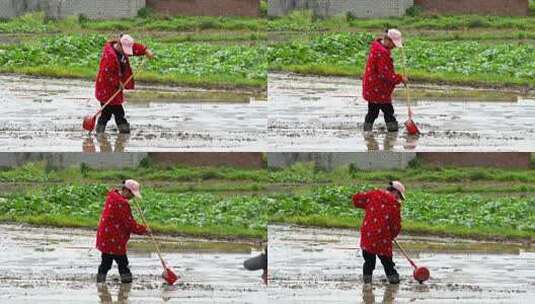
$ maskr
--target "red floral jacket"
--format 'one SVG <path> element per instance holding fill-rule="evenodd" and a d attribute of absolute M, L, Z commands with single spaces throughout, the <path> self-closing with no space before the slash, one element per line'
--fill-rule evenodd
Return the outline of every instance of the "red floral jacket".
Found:
<path fill-rule="evenodd" d="M 355 207 L 361 208 L 365 209 L 365 214 L 360 231 L 360 245 L 361 249 L 374 254 L 392 257 L 392 241 L 399 235 L 401 228 L 400 203 L 394 195 L 385 190 L 371 190 L 373 191 L 358 193 L 353 196 L 353 203 Z"/>
<path fill-rule="evenodd" d="M 147 230 L 145 226 L 138 224 L 133 217 L 128 200 L 121 195 L 117 190 L 111 190 L 108 194 L 101 217 L 97 232 L 96 241 L 96 248 L 103 253 L 117 255 L 125 255 L 127 251 L 127 244 L 131 233 L 138 234 L 145 234 Z"/>
<path fill-rule="evenodd" d="M 400 74 L 395 73 L 390 51 L 381 44 L 380 40 L 375 40 L 371 45 L 370 51 L 366 68 L 363 79 L 363 98 L 370 103 L 392 103 L 392 94 L 396 86 L 402 82 L 402 78 Z"/>
<path fill-rule="evenodd" d="M 126 62 L 126 69 L 122 74 L 118 55 L 112 46 L 117 42 L 115 41 L 105 43 L 103 49 L 98 74 L 96 79 L 95 94 L 97 99 L 102 103 L 106 102 L 117 92 L 120 87 L 120 83 L 124 84 L 126 89 L 134 89 L 135 87 L 134 78 L 127 83 L 124 82 L 132 75 L 132 71 L 127 55 Z M 141 44 L 135 43 L 133 47 L 134 56 L 143 56 L 146 51 L 146 47 Z M 111 101 L 110 105 L 121 105 L 124 101 L 123 91 L 121 92 Z"/>

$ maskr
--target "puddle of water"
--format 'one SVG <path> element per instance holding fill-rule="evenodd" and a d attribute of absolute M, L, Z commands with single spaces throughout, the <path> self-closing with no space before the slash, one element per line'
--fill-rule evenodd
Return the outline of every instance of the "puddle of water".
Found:
<path fill-rule="evenodd" d="M 97 269 L 100 259 L 100 252 L 93 248 L 95 239 L 93 231 L 72 229 L 57 229 L 28 226 L 0 225 L 0 303 L 57 303 L 61 302 L 76 303 L 88 303 L 103 302 L 110 297 L 115 301 L 119 297 L 128 297 L 130 303 L 160 303 L 164 301 L 172 303 L 194 302 L 241 303 L 260 303 L 267 298 L 265 288 L 260 277 L 261 273 L 246 271 L 242 265 L 244 260 L 259 253 L 261 249 L 249 244 L 236 242 L 225 245 L 220 242 L 214 242 L 184 238 L 163 237 L 168 244 L 174 239 L 175 248 L 167 248 L 163 257 L 183 278 L 183 283 L 173 287 L 162 286 L 161 267 L 157 257 L 154 253 L 144 250 L 130 250 L 129 255 L 130 265 L 135 278 L 134 282 L 129 289 L 119 284 L 116 265 L 109 271 L 107 288 L 99 288 L 94 282 Z M 131 242 L 140 243 L 143 238 L 135 237 Z M 180 244 L 184 244 L 187 250 L 179 250 Z M 194 245 L 201 249 L 195 251 Z M 208 254 L 205 248 L 210 248 Z M 235 248 L 241 248 L 238 253 Z"/>
<path fill-rule="evenodd" d="M 96 112 L 98 104 L 93 97 L 94 93 L 93 82 L 79 80 L 49 79 L 10 75 L 0 75 L 0 91 L 4 92 L 0 98 L 0 141 L 1 151 L 34 151 L 37 145 L 42 152 L 93 152 L 174 151 L 265 151 L 266 119 L 266 103 L 251 99 L 250 103 L 236 102 L 213 103 L 193 102 L 183 103 L 155 101 L 147 102 L 132 102 L 125 105 L 128 119 L 132 127 L 132 133 L 130 137 L 119 136 L 113 120 L 109 122 L 107 130 L 108 136 L 103 139 L 96 136 L 89 136 L 81 129 L 82 117 Z"/>
<path fill-rule="evenodd" d="M 428 267 L 431 272 L 431 279 L 422 286 L 412 279 L 412 269 L 406 260 L 398 253 L 394 252 L 394 261 L 403 281 L 397 288 L 388 285 L 379 261 L 374 274 L 374 284 L 371 290 L 364 288 L 361 279 L 363 259 L 358 248 L 359 241 L 357 232 L 350 230 L 309 228 L 281 225 L 269 225 L 268 232 L 271 279 L 268 294 L 270 301 L 278 303 L 372 303 L 384 301 L 384 303 L 406 303 L 410 302 L 423 303 L 528 303 L 535 295 L 535 251 L 511 244 L 516 251 L 493 250 L 494 246 L 488 245 L 488 252 L 472 249 L 481 249 L 482 243 L 450 239 L 426 238 L 430 244 L 437 243 L 459 249 L 455 252 L 442 251 L 434 249 L 428 250 L 420 245 L 425 238 L 400 237 L 400 241 L 405 245 L 417 264 Z"/>
<path fill-rule="evenodd" d="M 374 132 L 365 134 L 361 131 L 364 117 L 367 111 L 367 105 L 362 98 L 360 81 L 348 78 L 301 76 L 275 73 L 269 75 L 268 100 L 269 107 L 268 130 L 268 145 L 271 152 L 330 151 L 336 146 L 336 151 L 347 152 L 377 150 L 426 152 L 427 151 L 479 151 L 530 151 L 535 144 L 535 125 L 532 121 L 535 114 L 535 103 L 523 102 L 506 102 L 420 101 L 413 104 L 414 120 L 423 133 L 418 137 L 408 136 L 404 130 L 398 134 L 387 134 L 382 115 L 376 120 Z M 398 120 L 402 124 L 407 118 L 407 108 L 402 99 L 394 102 Z"/>

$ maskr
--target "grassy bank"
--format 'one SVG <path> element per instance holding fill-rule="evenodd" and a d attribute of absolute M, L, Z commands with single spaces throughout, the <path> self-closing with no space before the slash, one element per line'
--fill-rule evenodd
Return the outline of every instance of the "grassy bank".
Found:
<path fill-rule="evenodd" d="M 365 183 L 355 185 L 337 186 L 333 185 L 319 186 L 303 193 L 276 193 L 223 196 L 213 193 L 198 193 L 194 192 L 174 193 L 162 192 L 146 186 L 143 191 L 144 198 L 142 204 L 146 216 L 157 232 L 213 237 L 266 238 L 266 226 L 271 221 L 327 227 L 357 228 L 362 219 L 363 212 L 352 207 L 350 198 L 353 193 L 374 187 Z M 524 196 L 491 196 L 469 193 L 429 193 L 420 188 L 409 191 L 402 208 L 404 233 L 433 234 L 488 239 L 529 239 L 535 237 L 535 199 Z M 12 193 L 3 198 L 0 207 L 3 220 L 17 221 L 58 226 L 96 227 L 104 198 L 109 186 L 104 184 L 80 185 L 62 185 L 49 186 L 29 193 Z"/>
<path fill-rule="evenodd" d="M 19 168 L 0 171 L 0 187 L 14 187 L 0 198 L 0 220 L 59 226 L 92 228 L 96 226 L 106 191 L 124 179 L 134 176 L 142 182 L 144 198 L 142 204 L 149 220 L 159 232 L 221 238 L 266 238 L 266 227 L 269 222 L 282 222 L 327 227 L 355 228 L 361 223 L 362 211 L 352 207 L 350 199 L 354 192 L 383 186 L 391 179 L 401 179 L 408 187 L 408 198 L 403 207 L 404 233 L 445 235 L 484 239 L 535 239 L 535 202 L 530 194 L 535 192 L 535 171 L 476 168 L 429 168 L 418 165 L 405 170 L 381 171 L 364 171 L 349 167 L 343 167 L 331 172 L 319 170 L 310 165 L 301 164 L 282 170 L 221 168 L 193 168 L 187 167 L 159 168 L 148 165 L 136 169 L 122 170 L 95 170 L 85 167 L 57 170 L 38 164 L 30 164 Z"/>
<path fill-rule="evenodd" d="M 265 54 L 265 49 L 262 45 L 254 46 L 202 44 L 185 42 L 181 43 L 163 43 L 156 40 L 148 39 L 141 42 L 150 47 L 157 55 L 156 60 L 147 61 L 137 79 L 141 81 L 201 87 L 228 88 L 253 88 L 257 89 L 266 87 L 266 76 L 267 62 Z M 4 47 L 0 61 L 0 72 L 19 73 L 43 76 L 84 78 L 93 79 L 98 69 L 99 58 L 103 44 L 107 41 L 107 36 L 98 34 L 86 35 L 75 34 L 70 36 L 61 34 L 41 38 L 34 42 Z"/>
<path fill-rule="evenodd" d="M 31 163 L 12 169 L 6 168 L 0 171 L 0 182 L 7 183 L 25 182 L 66 183 L 75 180 L 81 183 L 85 183 L 97 181 L 116 182 L 134 176 L 146 181 L 187 182 L 223 181 L 227 182 L 236 181 L 266 183 L 290 183 L 302 185 L 314 183 L 349 183 L 362 181 L 369 182 L 397 179 L 409 183 L 419 184 L 423 182 L 432 183 L 442 183 L 446 186 L 450 183 L 461 183 L 469 190 L 476 182 L 535 183 L 535 169 L 509 169 L 466 167 L 428 167 L 416 161 L 408 168 L 403 170 L 378 170 L 368 171 L 349 166 L 340 167 L 332 171 L 326 171 L 316 168 L 310 163 L 300 163 L 284 169 L 245 169 L 230 167 L 191 167 L 185 166 L 161 167 L 150 164 L 150 160 L 144 160 L 138 168 L 120 169 L 92 169 L 83 164 L 78 167 L 59 169 L 49 167 L 43 162 Z"/>
<path fill-rule="evenodd" d="M 223 181 L 228 182 L 237 181 L 267 183 L 292 183 L 302 185 L 314 183 L 349 183 L 362 181 L 369 182 L 397 179 L 409 183 L 419 184 L 423 182 L 432 183 L 442 183 L 446 186 L 450 183 L 461 183 L 469 190 L 477 182 L 530 183 L 535 183 L 535 169 L 509 169 L 466 167 L 428 167 L 415 160 L 408 169 L 400 170 L 375 170 L 371 171 L 361 170 L 352 166 L 344 166 L 331 171 L 326 171 L 316 168 L 310 163 L 300 163 L 284 169 L 246 169 L 230 167 L 191 167 L 185 166 L 163 167 L 152 165 L 148 159 L 143 161 L 139 167 L 126 169 L 92 169 L 85 165 L 63 169 L 58 169 L 47 166 L 45 162 L 28 163 L 23 166 L 11 169 L 7 167 L 0 171 L 0 182 L 7 183 L 25 182 L 66 183 L 75 180 L 81 183 L 85 183 L 97 181 L 116 182 L 134 176 L 146 181 L 187 182 Z"/>
<path fill-rule="evenodd" d="M 521 44 L 513 45 L 504 43 L 495 45 L 488 45 L 471 41 L 454 41 L 434 42 L 418 39 L 413 39 L 406 42 L 405 52 L 407 57 L 408 73 L 412 81 L 483 86 L 508 86 L 535 87 L 535 47 L 527 44 Z M 270 70 L 295 72 L 306 74 L 346 76 L 355 76 L 360 77 L 365 65 L 370 43 L 375 37 L 370 33 L 329 33 L 313 35 L 310 39 L 297 40 L 278 43 L 271 46 L 268 59 Z M 401 51 L 395 50 L 393 55 L 397 70 L 402 71 Z"/>

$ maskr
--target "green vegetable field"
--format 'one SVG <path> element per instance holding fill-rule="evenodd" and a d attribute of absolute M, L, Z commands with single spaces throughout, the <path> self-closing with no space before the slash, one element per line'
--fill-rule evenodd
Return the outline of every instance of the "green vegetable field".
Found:
<path fill-rule="evenodd" d="M 535 46 L 528 44 L 517 44 L 503 43 L 490 45 L 474 41 L 430 41 L 414 38 L 406 42 L 406 53 L 409 72 L 413 79 L 424 80 L 483 83 L 492 84 L 535 85 Z M 375 37 L 370 33 L 331 33 L 314 35 L 309 41 L 298 40 L 276 44 L 270 47 L 269 58 L 270 68 L 274 70 L 292 71 L 308 73 L 329 74 L 360 76 L 365 65 L 370 43 Z M 400 50 L 393 50 L 393 56 L 397 68 L 401 71 L 401 54 Z"/>
<path fill-rule="evenodd" d="M 449 235 L 482 238 L 531 238 L 535 236 L 535 200 L 532 194 L 535 189 L 529 186 L 534 177 L 532 170 L 464 169 L 433 169 L 419 168 L 387 172 L 370 172 L 344 168 L 331 172 L 316 171 L 312 166 L 302 164 L 283 170 L 254 170 L 230 168 L 198 168 L 180 167 L 164 169 L 153 167 L 125 170 L 93 170 L 85 167 L 60 170 L 47 169 L 34 163 L 14 170 L 0 171 L 0 186 L 21 184 L 22 189 L 10 191 L 0 199 L 1 220 L 63 226 L 95 227 L 102 208 L 106 192 L 124 178 L 138 175 L 144 186 L 142 204 L 147 217 L 158 231 L 220 237 L 242 237 L 265 238 L 267 223 L 272 222 L 294 223 L 317 226 L 355 228 L 359 225 L 363 212 L 351 206 L 352 193 L 382 186 L 391 178 L 401 178 L 409 187 L 407 198 L 402 208 L 404 232 Z M 30 179 L 37 182 L 31 189 L 24 186 Z M 73 179 L 79 183 L 70 184 Z"/>
<path fill-rule="evenodd" d="M 177 83 L 184 82 L 191 84 L 212 80 L 208 85 L 221 86 L 264 86 L 267 75 L 267 63 L 263 46 L 221 45 L 197 43 L 162 43 L 152 39 L 142 41 L 156 53 L 157 59 L 146 63 L 144 69 L 139 78 L 143 80 Z M 15 72 L 21 70 L 47 70 L 51 73 L 65 71 L 70 71 L 81 77 L 94 78 L 97 70 L 102 47 L 108 37 L 100 34 L 82 35 L 78 34 L 70 35 L 57 34 L 59 35 L 41 37 L 38 41 L 7 47 L 0 58 L 1 71 Z"/>

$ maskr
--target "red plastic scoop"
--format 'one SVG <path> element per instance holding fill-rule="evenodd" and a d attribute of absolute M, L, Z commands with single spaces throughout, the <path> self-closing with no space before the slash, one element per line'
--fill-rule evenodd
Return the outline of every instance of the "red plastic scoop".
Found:
<path fill-rule="evenodd" d="M 430 274 L 429 270 L 425 267 L 416 267 L 416 268 L 413 272 L 413 277 L 421 284 L 429 279 L 430 275 Z"/>
<path fill-rule="evenodd" d="M 173 285 L 178 279 L 179 278 L 177 274 L 171 268 L 166 266 L 162 274 L 162 276 L 166 282 L 170 285 Z"/>
<path fill-rule="evenodd" d="M 395 239 L 394 242 L 398 247 L 401 251 L 404 256 L 409 262 L 414 269 L 413 274 L 414 279 L 417 281 L 421 284 L 426 281 L 430 278 L 430 271 L 425 267 L 418 267 L 409 257 L 405 251 L 401 246 Z"/>
<path fill-rule="evenodd" d="M 408 134 L 411 135 L 416 135 L 420 134 L 420 132 L 417 126 L 414 122 L 411 117 L 413 115 L 409 114 L 409 119 L 405 122 L 405 126 Z M 410 112 L 410 109 L 409 110 Z"/>
<path fill-rule="evenodd" d="M 84 117 L 83 124 L 83 129 L 89 132 L 91 132 L 95 129 L 96 123 L 96 115 L 90 116 L 92 115 L 88 115 Z"/>

